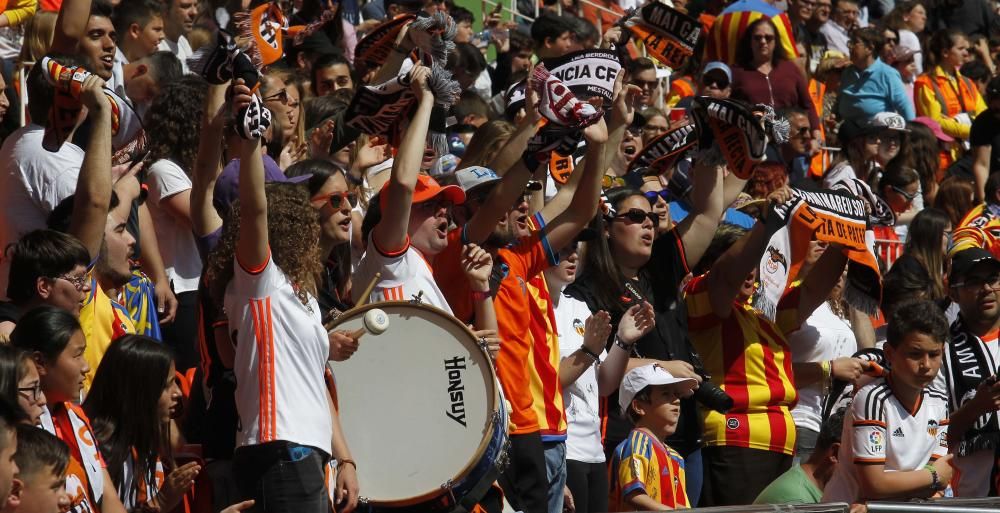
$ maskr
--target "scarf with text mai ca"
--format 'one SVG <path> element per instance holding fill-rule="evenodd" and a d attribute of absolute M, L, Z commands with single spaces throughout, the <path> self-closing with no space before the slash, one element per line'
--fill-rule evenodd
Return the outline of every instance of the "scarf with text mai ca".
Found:
<path fill-rule="evenodd" d="M 863 200 L 842 191 L 814 191 L 792 188 L 793 197 L 783 204 L 771 206 L 766 223 L 768 242 L 758 269 L 759 286 L 754 299 L 754 308 L 773 320 L 777 312 L 777 305 L 791 278 L 797 276 L 805 260 L 809 244 L 814 239 L 842 246 L 848 258 L 847 281 L 844 292 L 846 300 L 854 307 L 869 314 L 875 313 L 881 300 L 881 278 L 873 247 L 874 239 Z"/>

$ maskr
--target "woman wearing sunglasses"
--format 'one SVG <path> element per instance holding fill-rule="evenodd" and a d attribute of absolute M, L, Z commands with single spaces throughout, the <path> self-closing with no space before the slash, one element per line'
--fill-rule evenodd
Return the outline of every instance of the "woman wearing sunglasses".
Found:
<path fill-rule="evenodd" d="M 885 171 L 879 182 L 879 194 L 891 208 L 897 221 L 893 230 L 900 240 L 905 240 L 909 221 L 921 210 L 922 206 L 916 204 L 916 200 L 920 197 L 919 176 L 916 171 L 908 167 L 900 167 Z M 904 218 L 906 222 L 901 222 Z"/>
<path fill-rule="evenodd" d="M 724 205 L 730 203 L 746 183 L 732 175 L 723 180 L 724 167 L 714 168 L 697 164 L 690 174 L 694 183 L 691 213 L 674 227 L 657 238 L 656 229 L 661 220 L 643 193 L 633 188 L 615 188 L 607 191 L 603 211 L 589 224 L 598 236 L 587 244 L 581 276 L 565 290 L 567 294 L 586 303 L 591 312 L 603 310 L 610 314 L 614 326 L 618 325 L 628 308 L 644 301 L 652 305 L 655 312 L 655 328 L 637 340 L 632 350 L 632 364 L 659 361 L 673 376 L 701 379 L 691 364 L 696 361 L 687 333 L 686 314 L 679 298 L 679 290 L 692 265 L 702 258 L 722 217 Z M 695 404 L 692 399 L 682 399 L 678 430 L 667 442 L 685 457 L 688 495 L 693 504 L 697 503 L 702 481 L 701 457 L 698 442 L 702 435 Z M 604 447 L 614 449 L 632 428 L 628 418 L 612 407 Z"/>
<path fill-rule="evenodd" d="M 25 414 L 26 422 L 32 425 L 39 425 L 41 415 L 46 405 L 46 397 L 41 387 L 40 377 L 29 352 L 4 343 L 0 348 L 0 394 L 12 402 L 17 404 Z"/>
<path fill-rule="evenodd" d="M 822 136 L 818 119 L 809 94 L 806 78 L 784 49 L 782 41 L 773 22 L 765 17 L 751 23 L 744 32 L 737 46 L 735 63 L 732 67 L 732 98 L 754 103 L 760 103 L 769 105 L 778 110 L 788 107 L 798 107 L 807 113 L 814 138 L 813 149 L 818 150 Z"/>
<path fill-rule="evenodd" d="M 320 226 L 319 254 L 324 263 L 317 292 L 317 299 L 323 312 L 327 312 L 333 309 L 345 311 L 351 307 L 349 292 L 351 265 L 351 256 L 350 245 L 352 225 L 352 210 L 357 204 L 357 195 L 349 186 L 342 169 L 324 160 L 310 159 L 293 164 L 285 172 L 287 177 L 310 176 L 306 183 L 312 207 L 318 211 Z M 360 226 L 360 220 L 356 226 Z"/>

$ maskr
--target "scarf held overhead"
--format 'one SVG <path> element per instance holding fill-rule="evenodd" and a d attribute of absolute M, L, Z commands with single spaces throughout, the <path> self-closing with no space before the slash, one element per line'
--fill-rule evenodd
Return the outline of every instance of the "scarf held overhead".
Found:
<path fill-rule="evenodd" d="M 718 149 L 725 158 L 731 172 L 741 179 L 748 179 L 752 174 L 757 164 L 766 160 L 765 151 L 769 140 L 779 144 L 787 140 L 788 130 L 788 120 L 779 120 L 771 107 L 759 104 L 753 106 L 737 100 L 713 98 L 703 96 L 694 98 L 693 109 L 696 128 L 698 132 L 698 149 L 705 151 Z"/>
<path fill-rule="evenodd" d="M 650 2 L 641 8 L 636 15 L 631 16 L 625 21 L 625 25 L 636 38 L 642 41 L 647 51 L 670 68 L 678 68 L 693 55 L 701 34 L 701 24 L 698 20 L 659 2 Z"/>
<path fill-rule="evenodd" d="M 368 135 L 387 137 L 392 145 L 398 147 L 405 124 L 401 122 L 409 117 L 416 105 L 416 97 L 410 87 L 409 74 L 404 74 L 391 79 L 383 84 L 359 87 L 345 114 L 345 120 L 348 125 Z M 436 105 L 446 109 L 456 102 L 461 92 L 459 84 L 451 78 L 451 73 L 436 65 L 432 65 L 428 86 L 434 96 Z"/>
<path fill-rule="evenodd" d="M 867 215 L 862 200 L 841 192 L 825 191 L 809 191 L 793 188 L 793 197 L 785 204 L 772 206 L 766 225 L 768 238 L 765 252 L 758 267 L 760 286 L 754 300 L 754 307 L 770 318 L 774 320 L 778 302 L 792 277 L 797 275 L 803 265 L 811 239 L 841 245 L 848 256 L 848 270 L 845 297 L 853 307 L 870 314 L 875 312 L 881 300 L 881 279 L 873 248 L 874 235 L 870 233 Z"/>
<path fill-rule="evenodd" d="M 697 142 L 696 126 L 689 124 L 667 132 L 656 138 L 643 147 L 642 151 L 633 159 L 628 168 L 628 173 L 645 169 L 642 174 L 660 174 L 672 168 L 678 159 L 685 157 L 688 153 L 696 148 Z"/>
<path fill-rule="evenodd" d="M 58 151 L 76 126 L 83 107 L 80 98 L 84 81 L 92 74 L 80 67 L 63 66 L 51 58 L 43 57 L 41 64 L 45 77 L 55 90 L 54 101 L 50 110 L 43 137 L 43 148 L 51 152 Z M 129 103 L 106 86 L 103 91 L 109 102 L 111 110 L 112 134 L 112 149 L 117 161 L 119 152 L 135 150 L 144 140 L 141 120 Z"/>

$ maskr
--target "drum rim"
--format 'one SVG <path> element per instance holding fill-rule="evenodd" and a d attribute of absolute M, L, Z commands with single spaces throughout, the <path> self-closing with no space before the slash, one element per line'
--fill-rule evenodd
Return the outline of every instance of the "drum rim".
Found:
<path fill-rule="evenodd" d="M 402 306 L 422 309 L 431 313 L 440 315 L 466 333 L 487 360 L 489 373 L 492 377 L 492 409 L 494 413 L 488 422 L 486 431 L 490 435 L 484 437 L 473 456 L 469 460 L 449 482 L 454 483 L 459 483 L 469 475 L 476 465 L 484 456 L 493 438 L 492 434 L 496 429 L 496 422 L 505 418 L 500 412 L 499 408 L 507 408 L 502 399 L 500 385 L 496 372 L 494 359 L 479 345 L 474 333 L 468 326 L 453 315 L 438 307 L 420 302 L 406 301 L 384 301 L 358 306 L 342 313 L 327 332 L 332 332 L 342 323 L 371 309 Z M 441 487 L 421 495 L 390 501 L 385 501 L 367 498 L 369 504 L 392 506 L 409 506 L 419 504 L 437 498 L 449 491 Z M 329 366 L 334 362 L 328 361 L 328 369 L 335 375 L 335 370 Z M 337 363 L 349 363 L 349 361 Z M 506 433 L 506 427 L 502 431 Z M 449 483 L 442 483 L 443 486 Z"/>

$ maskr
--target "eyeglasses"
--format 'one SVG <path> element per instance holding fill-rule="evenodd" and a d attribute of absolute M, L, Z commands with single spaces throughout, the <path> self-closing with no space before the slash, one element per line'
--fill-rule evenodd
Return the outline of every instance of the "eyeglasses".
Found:
<path fill-rule="evenodd" d="M 35 382 L 32 386 L 26 387 L 18 387 L 17 390 L 19 393 L 24 394 L 26 398 L 34 402 L 38 401 L 41 394 L 41 387 L 40 382 Z"/>
<path fill-rule="evenodd" d="M 659 82 L 655 80 L 649 81 L 642 80 L 638 79 L 632 79 L 631 83 L 643 89 L 654 89 L 658 86 Z"/>
<path fill-rule="evenodd" d="M 89 282 L 89 275 L 85 275 L 79 276 L 74 276 L 64 275 L 58 276 L 53 279 L 66 281 L 73 285 L 74 288 L 78 291 L 82 291 Z"/>
<path fill-rule="evenodd" d="M 315 197 L 310 201 L 328 201 L 334 209 L 339 209 L 343 208 L 345 199 L 352 209 L 357 206 L 357 194 L 343 191 Z"/>
<path fill-rule="evenodd" d="M 912 201 L 917 197 L 918 193 L 908 193 L 903 189 L 899 187 L 895 186 L 890 186 L 893 191 L 902 196 L 909 202 Z"/>
<path fill-rule="evenodd" d="M 987 277 L 970 277 L 966 278 L 966 281 L 952 284 L 952 287 L 970 289 L 979 289 L 986 285 L 989 289 L 994 290 L 1000 288 L 1000 274 L 994 274 Z"/>
<path fill-rule="evenodd" d="M 643 211 L 639 209 L 631 209 L 623 213 L 616 215 L 614 219 L 619 219 L 626 220 L 630 223 L 637 224 L 642 223 L 648 218 L 654 225 L 658 223 L 659 217 L 657 213 Z"/>
<path fill-rule="evenodd" d="M 655 203 L 658 197 L 662 198 L 665 202 L 669 202 L 672 198 L 672 193 L 667 189 L 663 189 L 659 191 L 649 191 L 642 193 L 651 204 Z"/>
<path fill-rule="evenodd" d="M 775 39 L 774 35 L 759 34 L 751 36 L 754 41 L 761 41 L 767 43 L 772 43 Z"/>
<path fill-rule="evenodd" d="M 297 108 L 300 104 L 300 102 L 291 100 L 290 96 L 288 94 L 287 89 L 283 88 L 274 94 L 263 98 L 264 102 L 275 100 L 282 104 L 292 108 Z"/>

